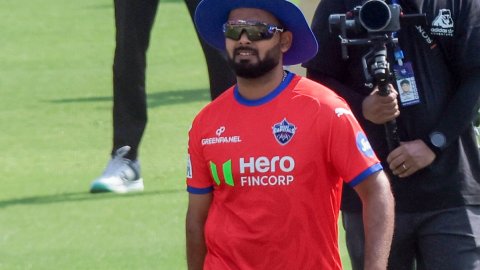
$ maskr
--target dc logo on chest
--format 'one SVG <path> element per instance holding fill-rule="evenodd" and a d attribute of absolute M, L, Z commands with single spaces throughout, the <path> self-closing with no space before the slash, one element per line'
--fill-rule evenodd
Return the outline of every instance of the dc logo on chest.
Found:
<path fill-rule="evenodd" d="M 290 142 L 293 136 L 295 135 L 297 128 L 293 123 L 288 122 L 286 118 L 284 118 L 281 122 L 274 124 L 272 128 L 273 132 L 273 134 L 277 142 L 281 145 L 285 145 Z"/>

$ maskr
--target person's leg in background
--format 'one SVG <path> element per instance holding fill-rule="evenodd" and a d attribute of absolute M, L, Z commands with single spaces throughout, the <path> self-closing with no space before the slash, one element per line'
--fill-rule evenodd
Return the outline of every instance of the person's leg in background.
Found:
<path fill-rule="evenodd" d="M 365 244 L 364 235 L 363 218 L 361 212 L 356 212 L 342 211 L 342 224 L 345 231 L 345 237 L 346 245 L 348 252 L 351 264 L 352 270 L 364 270 L 364 242 Z"/>
<path fill-rule="evenodd" d="M 147 121 L 146 91 L 145 87 L 146 55 L 149 44 L 150 36 L 151 31 L 155 17 L 159 0 L 115 0 L 116 45 L 113 68 L 113 94 L 114 98 L 113 109 L 113 145 L 112 154 L 121 147 L 127 145 L 131 147 L 130 151 L 124 157 L 133 160 L 137 159 L 138 149 Z"/>
<path fill-rule="evenodd" d="M 476 205 L 471 205 L 431 212 L 422 214 L 421 226 L 418 232 L 418 245 L 419 254 L 417 258 L 417 270 L 448 270 L 452 269 L 469 270 L 480 270 L 480 206 Z"/>
<path fill-rule="evenodd" d="M 116 47 L 113 68 L 114 101 L 113 110 L 113 141 L 112 158 L 101 176 L 92 183 L 90 191 L 94 193 L 101 192 L 115 192 L 120 193 L 143 190 L 143 180 L 140 174 L 140 165 L 137 159 L 139 146 L 147 123 L 147 112 L 145 83 L 146 63 L 146 55 L 149 44 L 150 36 L 158 6 L 160 0 L 115 0 Z M 208 67 L 211 99 L 215 98 L 235 83 L 235 76 L 229 67 L 224 54 L 210 46 L 200 39 Z M 193 19 L 194 11 L 200 0 L 185 0 L 190 14 Z"/>
<path fill-rule="evenodd" d="M 415 239 L 415 234 L 414 230 L 419 222 L 417 216 L 420 215 L 410 214 L 400 214 L 395 216 L 395 229 L 389 261 L 388 270 L 411 270 L 415 269 L 415 257 L 418 251 L 418 248 Z M 352 270 L 364 270 L 364 237 L 363 218 L 361 212 L 356 212 L 342 211 L 342 220 L 345 233 L 346 244 L 352 268 Z"/>
<path fill-rule="evenodd" d="M 197 34 L 205 56 L 209 76 L 210 92 L 212 100 L 219 96 L 222 93 L 231 86 L 236 83 L 235 75 L 229 66 L 225 54 L 217 50 L 206 43 L 199 37 L 197 32 Z M 196 7 L 201 0 L 185 0 L 187 7 L 193 22 Z"/>
<path fill-rule="evenodd" d="M 387 270 L 412 270 L 416 269 L 415 260 L 418 254 L 418 243 L 416 237 L 416 231 L 419 225 L 421 213 L 395 213 L 395 225 L 388 265 Z"/>
<path fill-rule="evenodd" d="M 113 68 L 113 141 L 112 158 L 101 176 L 93 182 L 90 189 L 91 193 L 104 192 L 115 192 L 120 193 L 143 190 L 143 180 L 140 175 L 140 166 L 137 160 L 138 150 L 147 122 L 147 112 L 145 82 L 146 60 L 146 55 L 149 44 L 151 30 L 154 22 L 159 0 L 114 0 L 116 35 L 116 44 Z"/>

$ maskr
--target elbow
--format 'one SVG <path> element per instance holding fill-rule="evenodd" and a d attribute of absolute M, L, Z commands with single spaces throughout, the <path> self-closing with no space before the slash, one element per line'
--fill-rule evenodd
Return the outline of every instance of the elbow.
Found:
<path fill-rule="evenodd" d="M 196 235 L 203 234 L 204 229 L 204 225 L 200 223 L 196 222 L 192 222 L 187 219 L 186 226 L 186 234 L 187 236 L 191 236 Z"/>

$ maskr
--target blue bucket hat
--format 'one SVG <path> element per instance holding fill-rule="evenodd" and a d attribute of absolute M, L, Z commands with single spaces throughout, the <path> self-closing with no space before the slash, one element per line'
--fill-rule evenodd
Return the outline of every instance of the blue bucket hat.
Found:
<path fill-rule="evenodd" d="M 275 16 L 281 23 L 285 30 L 292 32 L 293 38 L 291 48 L 283 55 L 283 65 L 293 65 L 305 62 L 317 54 L 318 44 L 303 14 L 295 4 L 285 0 L 202 0 L 197 7 L 194 18 L 196 27 L 200 35 L 207 43 L 220 50 L 225 50 L 225 37 L 223 33 L 223 24 L 227 22 L 230 12 L 235 9 L 240 8 L 255 8 L 264 10 Z"/>

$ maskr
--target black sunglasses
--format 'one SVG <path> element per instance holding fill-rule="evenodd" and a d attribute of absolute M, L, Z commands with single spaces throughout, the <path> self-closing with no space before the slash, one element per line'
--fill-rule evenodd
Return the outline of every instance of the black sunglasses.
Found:
<path fill-rule="evenodd" d="M 225 37 L 235 40 L 239 40 L 243 32 L 245 31 L 249 40 L 254 41 L 266 40 L 271 39 L 276 32 L 283 32 L 284 29 L 275 25 L 271 25 L 266 23 L 239 20 L 237 21 L 229 21 L 223 25 L 223 30 Z"/>

